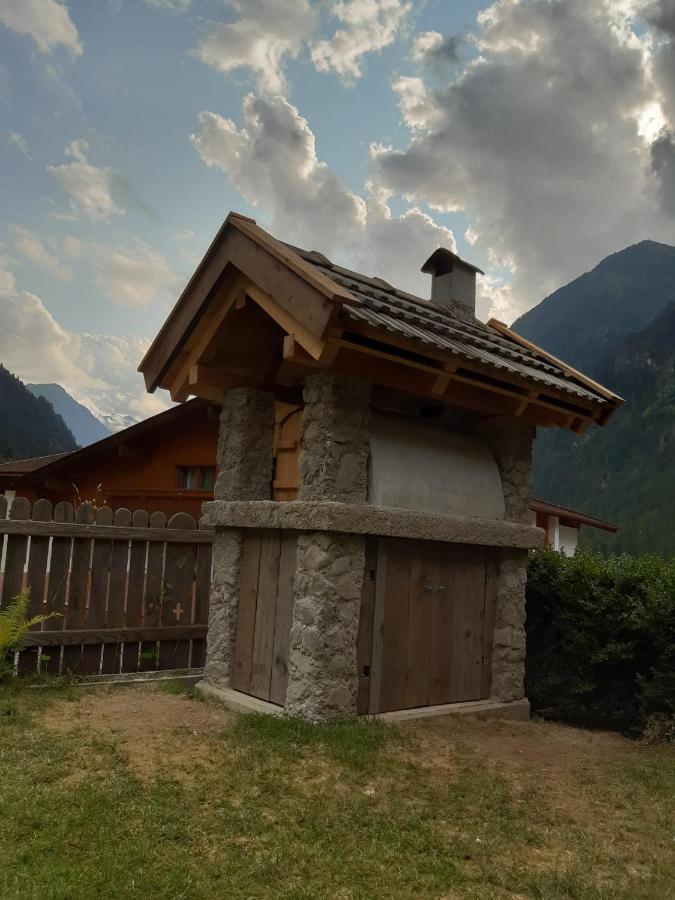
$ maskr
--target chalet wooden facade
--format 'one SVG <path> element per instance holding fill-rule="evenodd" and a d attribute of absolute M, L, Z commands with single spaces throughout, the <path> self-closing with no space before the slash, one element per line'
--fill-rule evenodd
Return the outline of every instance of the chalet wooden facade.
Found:
<path fill-rule="evenodd" d="M 445 249 L 436 250 L 422 267 L 433 279 L 430 302 L 396 289 L 381 279 L 341 268 L 316 251 L 304 251 L 277 240 L 246 217 L 230 214 L 141 364 L 148 389 L 166 388 L 176 401 L 196 396 L 222 405 L 214 502 L 204 504 L 205 520 L 216 529 L 205 690 L 214 691 L 230 702 L 248 702 L 316 721 L 360 713 L 382 714 L 409 709 L 445 709 L 461 702 L 527 715 L 524 693 L 524 592 L 527 549 L 544 544 L 544 533 L 531 522 L 529 480 L 534 426 L 567 428 L 577 433 L 607 422 L 621 400 L 610 391 L 524 340 L 496 320 L 485 325 L 474 318 L 476 269 Z M 295 500 L 275 461 L 279 402 L 302 408 L 292 416 L 300 430 L 299 482 Z"/>

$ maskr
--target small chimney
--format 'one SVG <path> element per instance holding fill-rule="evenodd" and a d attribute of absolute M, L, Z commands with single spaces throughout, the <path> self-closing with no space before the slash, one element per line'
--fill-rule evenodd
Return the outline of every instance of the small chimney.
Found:
<path fill-rule="evenodd" d="M 476 273 L 485 274 L 477 267 L 464 261 L 456 254 L 444 248 L 438 248 L 427 260 L 421 268 L 422 272 L 432 275 L 431 302 L 460 318 L 470 319 L 475 318 L 476 294 Z"/>

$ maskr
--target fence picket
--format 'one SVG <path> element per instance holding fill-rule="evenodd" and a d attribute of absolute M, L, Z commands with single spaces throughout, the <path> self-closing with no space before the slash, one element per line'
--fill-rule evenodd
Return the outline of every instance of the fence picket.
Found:
<path fill-rule="evenodd" d="M 129 542 L 127 538 L 119 541 L 113 541 L 111 558 L 106 628 L 121 628 L 124 624 L 124 607 L 126 599 L 126 592 L 129 550 Z M 104 653 L 103 672 L 110 673 L 120 671 L 122 646 L 113 644 L 105 646 Z M 123 528 L 128 528 L 131 523 L 131 512 L 124 508 L 120 508 L 115 511 L 114 518 L 114 525 Z"/>
<path fill-rule="evenodd" d="M 16 596 L 21 592 L 24 584 L 24 571 L 28 542 L 28 536 L 10 534 L 7 539 L 7 543 L 1 605 L 5 606 Z M 9 519 L 16 520 L 30 520 L 31 505 L 27 499 L 20 497 L 14 497 L 9 512 Z"/>
<path fill-rule="evenodd" d="M 167 525 L 167 539 L 165 560 L 164 583 L 165 588 L 163 602 L 161 624 L 168 626 L 189 624 L 192 607 L 194 575 L 196 556 L 196 546 L 170 542 L 170 530 L 194 529 L 196 525 L 193 518 L 185 513 L 176 513 L 170 519 Z M 189 644 L 184 641 L 166 642 L 160 646 L 159 661 L 160 668 L 185 668 L 189 662 Z"/>
<path fill-rule="evenodd" d="M 150 542 L 148 546 L 147 568 L 145 586 L 143 608 L 143 623 L 145 627 L 160 627 L 163 595 L 163 576 L 165 547 L 164 543 Z M 145 671 L 156 669 L 159 663 L 159 644 L 147 642 L 141 645 L 140 662 L 140 670 Z M 154 529 L 159 528 L 166 528 L 167 520 L 166 514 L 162 512 L 154 512 L 150 518 L 149 527 Z"/>
<path fill-rule="evenodd" d="M 126 627 L 131 628 L 141 627 L 142 621 L 142 610 L 147 546 L 145 542 L 135 541 L 131 544 L 129 565 L 125 621 Z M 128 672 L 137 671 L 139 666 L 140 643 L 126 643 L 124 651 L 123 671 Z M 134 511 L 132 518 L 132 528 L 148 529 L 149 521 L 148 512 L 139 509 Z"/>
<path fill-rule="evenodd" d="M 44 606 L 50 538 L 42 536 L 31 536 L 27 576 L 27 586 L 30 591 L 30 597 L 27 614 L 30 618 L 42 613 Z M 52 520 L 52 505 L 50 501 L 45 499 L 38 499 L 34 505 L 32 519 L 34 521 L 48 522 Z M 33 627 L 40 629 L 39 625 Z"/>

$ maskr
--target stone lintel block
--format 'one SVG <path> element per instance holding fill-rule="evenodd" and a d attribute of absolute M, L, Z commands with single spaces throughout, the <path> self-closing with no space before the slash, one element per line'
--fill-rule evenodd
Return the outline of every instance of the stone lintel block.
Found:
<path fill-rule="evenodd" d="M 322 501 L 261 502 L 225 501 L 216 500 L 203 504 L 204 523 L 213 527 L 258 528 L 273 528 L 303 531 L 340 532 L 349 534 L 376 535 L 509 548 L 541 548 L 544 542 L 544 531 L 529 524 L 520 524 L 502 520 L 432 514 L 412 510 L 380 507 L 365 504 Z M 508 562 L 502 576 L 506 579 L 522 579 L 521 563 Z"/>

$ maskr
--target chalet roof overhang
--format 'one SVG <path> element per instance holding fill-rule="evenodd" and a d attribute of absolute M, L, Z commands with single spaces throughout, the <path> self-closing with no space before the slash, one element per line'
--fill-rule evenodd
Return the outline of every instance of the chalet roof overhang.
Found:
<path fill-rule="evenodd" d="M 121 457 L 133 458 L 138 456 L 139 448 L 148 440 L 158 439 L 161 435 L 183 428 L 188 428 L 194 417 L 206 415 L 213 405 L 200 398 L 195 398 L 186 403 L 177 405 L 80 449 L 56 456 L 44 458 L 44 463 L 32 467 L 21 475 L 20 480 L 22 486 L 42 486 L 48 481 L 67 481 L 72 478 L 78 478 L 90 467 Z"/>
<path fill-rule="evenodd" d="M 562 427 L 581 433 L 592 423 L 604 425 L 622 401 L 619 396 L 522 338 L 498 320 L 466 322 L 434 304 L 397 289 L 380 278 L 370 277 L 338 266 L 316 251 L 305 251 L 279 241 L 247 217 L 230 213 L 139 367 L 151 392 L 160 387 L 169 390 L 173 399 L 180 402 L 192 395 L 219 403 L 228 388 L 251 385 L 278 392 L 297 389 L 309 372 L 325 369 L 367 377 L 380 390 L 418 396 L 446 406 L 493 415 L 515 415 L 537 425 Z"/>
<path fill-rule="evenodd" d="M 605 521 L 570 508 L 561 506 L 545 501 L 533 497 L 530 502 L 530 509 L 535 512 L 557 517 L 562 525 L 566 525 L 573 528 L 578 528 L 583 525 L 612 533 L 615 533 L 619 530 L 616 524 Z"/>

